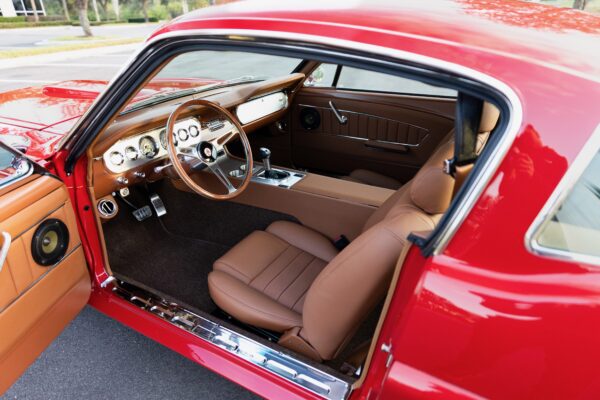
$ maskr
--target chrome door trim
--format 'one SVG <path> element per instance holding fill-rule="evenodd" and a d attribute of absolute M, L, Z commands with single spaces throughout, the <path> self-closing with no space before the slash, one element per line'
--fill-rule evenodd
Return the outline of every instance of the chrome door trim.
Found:
<path fill-rule="evenodd" d="M 3 241 L 2 246 L 0 249 L 0 273 L 2 270 L 8 255 L 12 240 L 10 233 L 6 232 L 2 232 L 1 234 L 3 238 Z"/>

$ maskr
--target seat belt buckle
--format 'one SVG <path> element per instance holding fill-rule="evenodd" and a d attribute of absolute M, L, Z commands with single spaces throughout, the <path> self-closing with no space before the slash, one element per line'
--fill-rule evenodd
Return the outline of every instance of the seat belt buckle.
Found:
<path fill-rule="evenodd" d="M 334 248 L 335 247 L 340 251 L 341 251 L 350 244 L 350 240 L 344 235 L 343 234 L 333 241 Z"/>

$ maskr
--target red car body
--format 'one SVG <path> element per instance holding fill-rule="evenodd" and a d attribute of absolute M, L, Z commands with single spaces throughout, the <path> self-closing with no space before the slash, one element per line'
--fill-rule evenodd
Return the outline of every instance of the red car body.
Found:
<path fill-rule="evenodd" d="M 451 2 L 414 2 L 397 4 L 321 5 L 240 3 L 198 11 L 174 20 L 154 33 L 149 41 L 172 33 L 211 34 L 215 32 L 285 38 L 292 37 L 381 48 L 461 66 L 503 82 L 517 95 L 522 111 L 518 132 L 484 191 L 441 253 L 425 258 L 415 246 L 410 250 L 376 348 L 391 347 L 390 352 L 376 350 L 364 384 L 351 394 L 353 399 L 396 398 L 453 398 L 597 398 L 600 393 L 600 345 L 600 272 L 595 266 L 535 255 L 526 248 L 526 233 L 571 164 L 599 124 L 600 84 L 600 18 L 583 13 L 512 1 L 458 0 Z M 90 304 L 110 316 L 262 396 L 273 398 L 319 398 L 312 394 L 225 351 L 136 308 L 99 285 L 106 277 L 95 218 L 82 210 L 92 205 L 85 189 L 85 162 L 80 159 L 72 176 L 61 173 L 66 151 L 53 155 L 53 168 L 70 187 L 76 207 L 88 262 L 94 273 L 94 286 Z M 55 148 L 55 143 L 94 100 L 81 92 L 98 92 L 98 82 L 70 83 L 67 89 L 53 89 L 60 100 L 50 100 L 49 89 L 26 89 L 13 93 L 14 101 L 28 103 L 36 117 L 11 116 L 6 95 L 0 98 L 1 132 L 29 136 L 35 143 L 31 150 L 34 157 L 48 158 Z"/>

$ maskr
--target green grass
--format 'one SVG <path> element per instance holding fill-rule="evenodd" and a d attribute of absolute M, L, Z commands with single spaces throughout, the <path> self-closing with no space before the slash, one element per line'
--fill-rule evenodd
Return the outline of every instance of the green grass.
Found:
<path fill-rule="evenodd" d="M 63 44 L 54 46 L 41 47 L 13 50 L 0 51 L 0 59 L 9 59 L 21 57 L 38 55 L 55 53 L 59 52 L 79 50 L 95 48 L 108 46 L 121 45 L 142 42 L 143 38 L 130 38 L 126 39 L 121 39 L 100 41 L 96 42 L 76 43 Z"/>

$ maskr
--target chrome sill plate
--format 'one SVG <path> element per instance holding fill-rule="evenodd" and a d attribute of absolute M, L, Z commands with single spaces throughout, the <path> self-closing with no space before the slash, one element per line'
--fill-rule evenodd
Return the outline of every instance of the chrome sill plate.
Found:
<path fill-rule="evenodd" d="M 112 291 L 120 297 L 144 310 L 152 313 L 166 321 L 247 361 L 310 391 L 326 399 L 337 400 L 345 399 L 349 393 L 350 384 L 325 372 L 319 370 L 284 353 L 276 351 L 198 315 L 178 305 L 128 283 L 121 281 L 117 281 Z"/>

